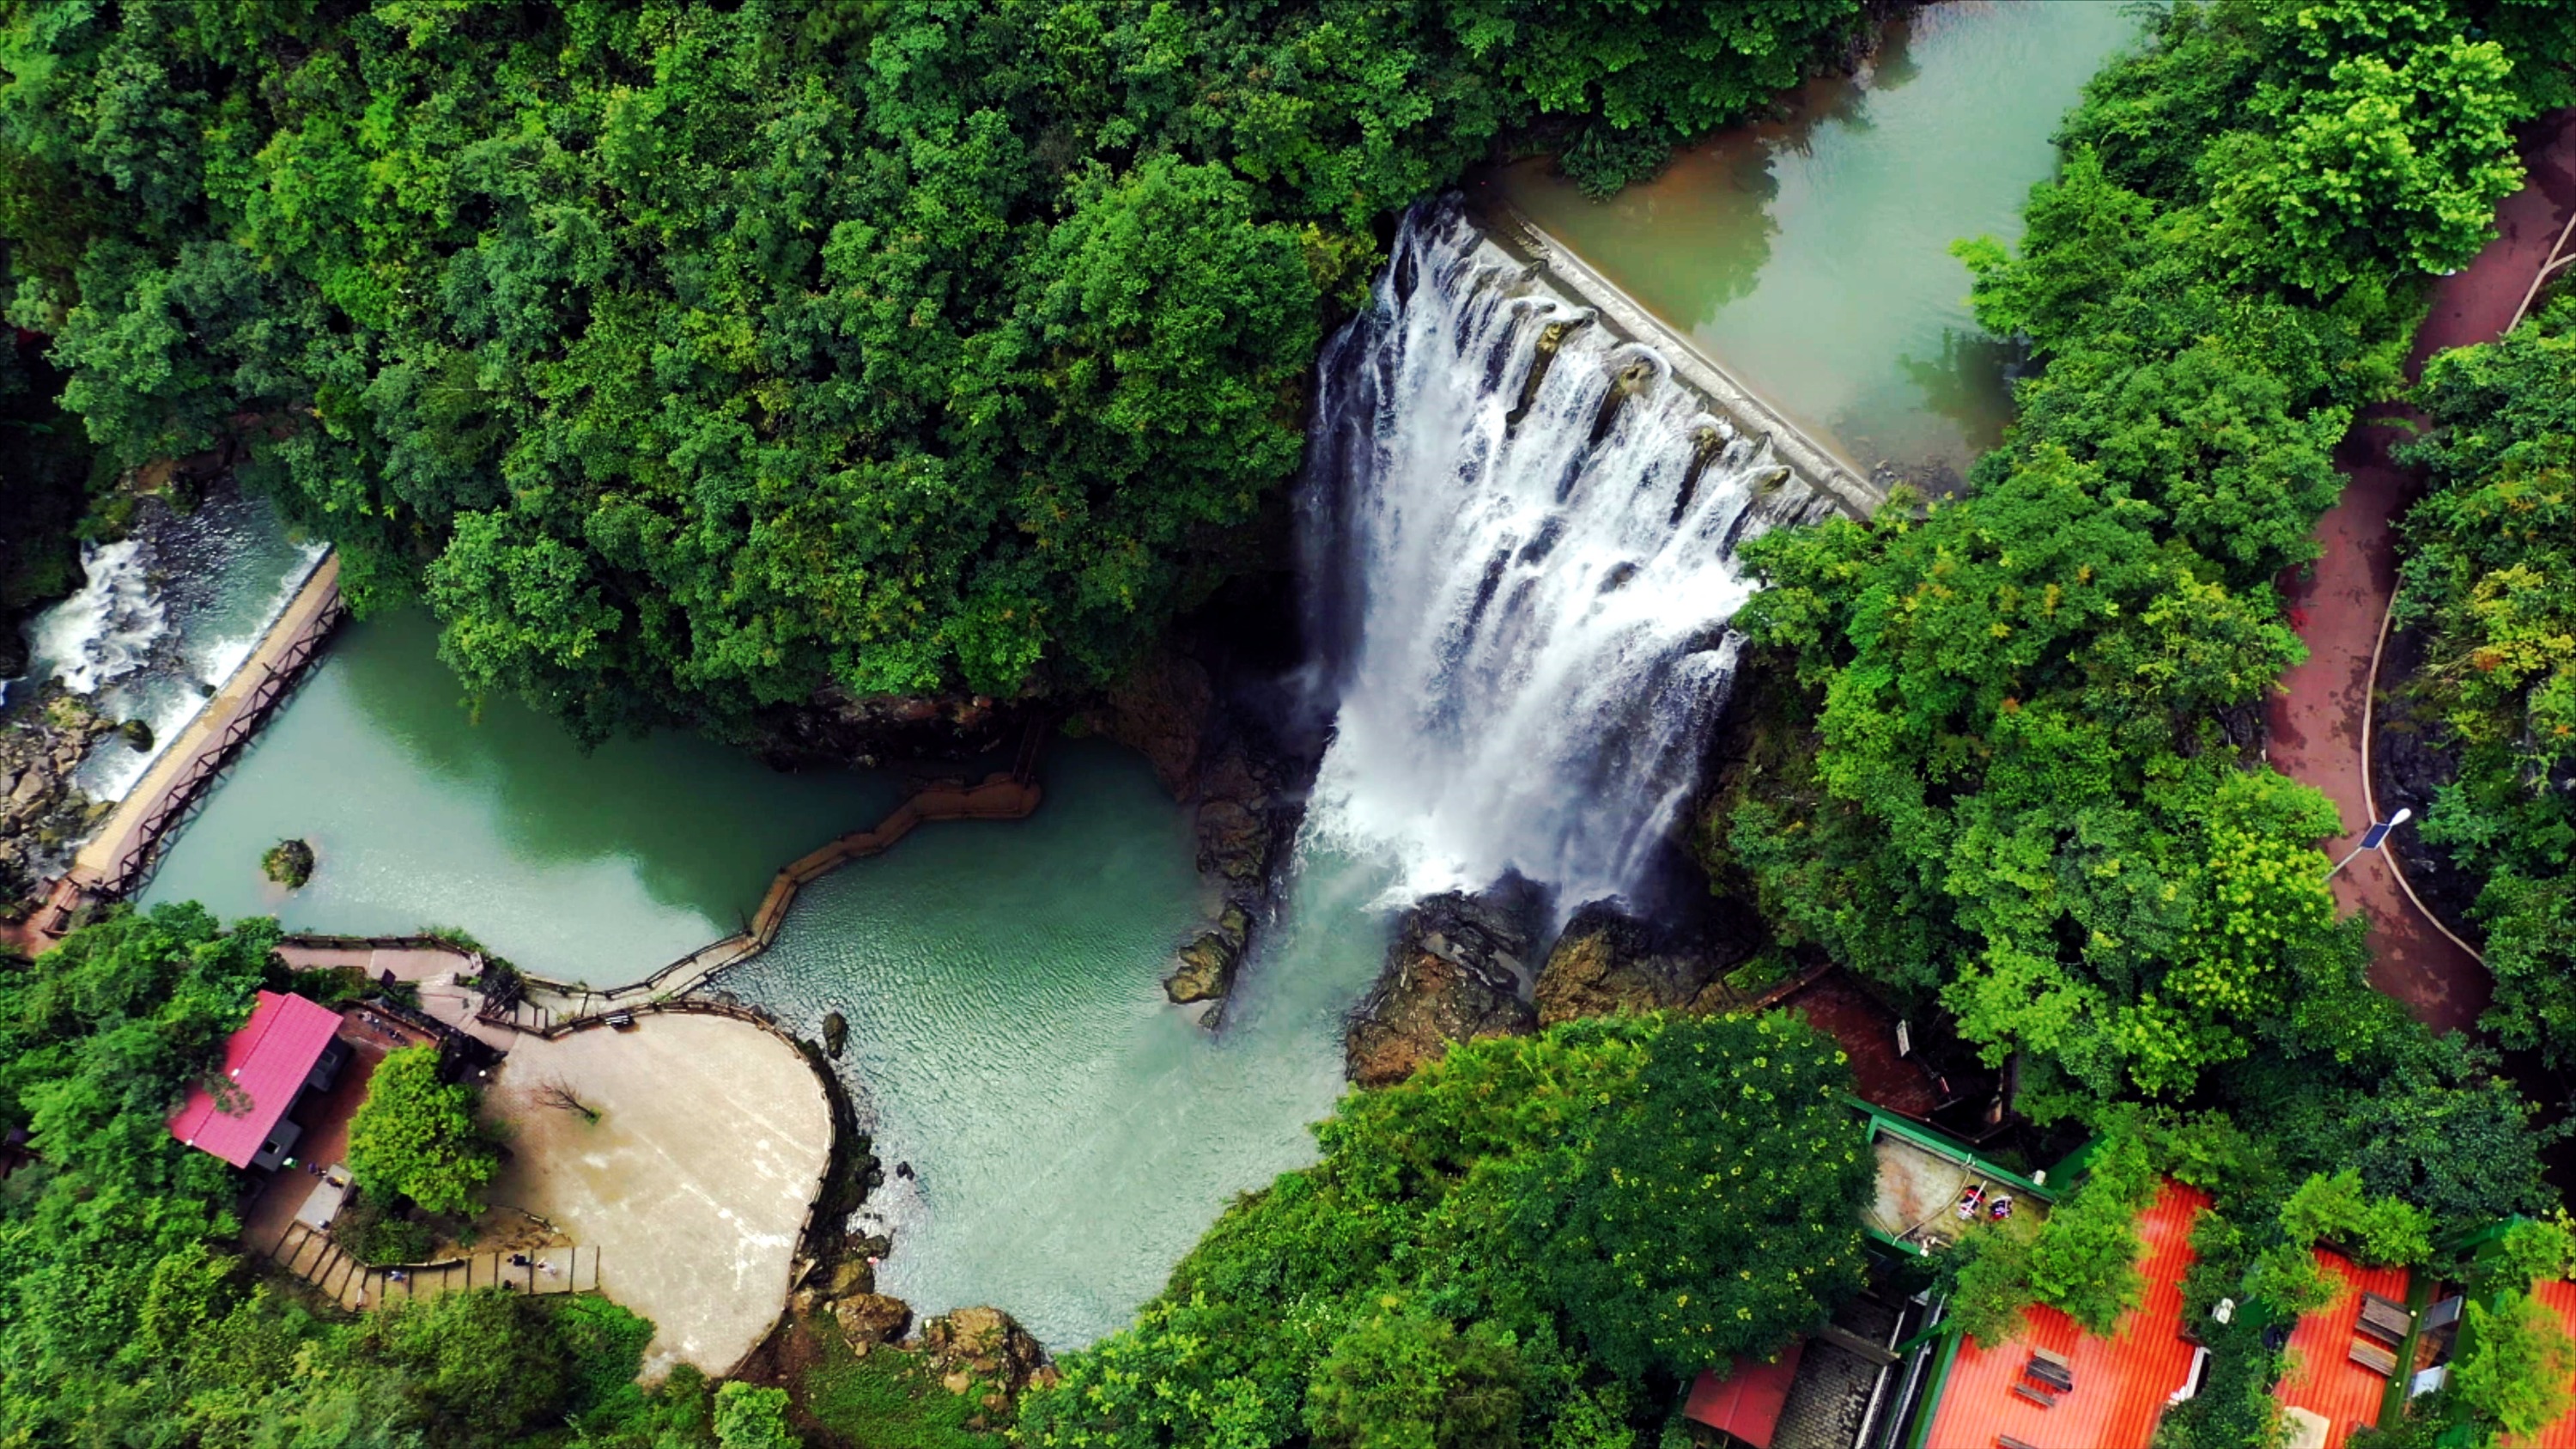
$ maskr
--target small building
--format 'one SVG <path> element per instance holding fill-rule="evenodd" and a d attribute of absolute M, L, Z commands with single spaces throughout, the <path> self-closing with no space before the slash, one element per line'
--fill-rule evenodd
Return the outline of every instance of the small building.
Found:
<path fill-rule="evenodd" d="M 292 1108 L 306 1091 L 327 1091 L 350 1052 L 335 1036 L 342 1022 L 339 1014 L 300 996 L 262 990 L 249 1021 L 227 1041 L 220 1086 L 196 1085 L 168 1123 L 174 1138 L 236 1166 L 270 1170 L 289 1161 L 302 1130 L 291 1118 Z"/>
<path fill-rule="evenodd" d="M 2318 1246 L 2311 1251 L 2337 1290 L 2332 1301 L 2298 1319 L 2286 1345 L 2290 1364 L 2273 1391 L 2290 1418 L 2293 1443 L 2306 1442 L 2313 1449 L 2342 1449 L 2354 1432 L 2379 1423 L 2394 1378 L 2413 1374 L 2399 1356 L 2417 1352 L 2416 1316 L 2408 1307 L 2412 1274 L 2403 1266 L 2365 1267 L 2329 1247 Z"/>
<path fill-rule="evenodd" d="M 1936 1306 L 1906 1285 L 1919 1276 L 1915 1262 L 1950 1246 L 1973 1219 L 2021 1236 L 2035 1233 L 2050 1211 L 2052 1195 L 2041 1178 L 2025 1177 L 1983 1159 L 1969 1146 L 1873 1101 L 1851 1096 L 1845 1101 L 1866 1123 L 1876 1167 L 1877 1187 L 1863 1221 L 1871 1256 L 1869 1288 L 1837 1309 L 1832 1320 L 1770 1361 L 1745 1359 L 1703 1373 L 1692 1387 L 1683 1414 L 1724 1444 L 1759 1449 L 1893 1449 L 1903 1443 L 1936 1367 L 1946 1367 L 1949 1336 L 1935 1335 Z"/>
<path fill-rule="evenodd" d="M 2207 1352 L 2192 1339 L 2182 1313 L 2182 1280 L 2194 1260 L 2190 1233 L 2211 1199 L 2200 1190 L 2167 1180 L 2137 1222 L 2143 1245 L 2144 1295 L 2106 1338 L 2087 1334 L 2063 1311 L 2043 1305 L 2029 1307 L 2015 1336 L 1991 1347 L 1956 1334 L 1945 1336 L 1910 1446 L 1916 1449 L 2050 1449 L 2079 1445 L 2092 1449 L 2148 1449 L 2165 1409 L 2197 1392 Z"/>

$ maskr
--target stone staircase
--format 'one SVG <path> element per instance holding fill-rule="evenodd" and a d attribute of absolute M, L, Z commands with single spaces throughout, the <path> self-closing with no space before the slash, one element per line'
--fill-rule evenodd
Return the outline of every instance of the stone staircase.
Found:
<path fill-rule="evenodd" d="M 483 1253 L 435 1264 L 393 1268 L 368 1267 L 350 1256 L 325 1234 L 300 1221 L 290 1225 L 268 1255 L 281 1266 L 314 1285 L 324 1296 L 350 1312 L 382 1306 L 388 1302 L 434 1298 L 448 1292 L 497 1287 L 539 1295 L 598 1291 L 599 1256 L 597 1247 L 556 1247 L 529 1251 L 526 1264 L 513 1264 L 508 1253 Z"/>

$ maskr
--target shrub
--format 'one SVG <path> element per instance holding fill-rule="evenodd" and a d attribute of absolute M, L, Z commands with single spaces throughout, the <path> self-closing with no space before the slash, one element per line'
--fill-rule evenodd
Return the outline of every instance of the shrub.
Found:
<path fill-rule="evenodd" d="M 788 1394 L 782 1389 L 756 1386 L 739 1381 L 725 1383 L 715 1394 L 714 1428 L 720 1449 L 799 1449 L 801 1442 L 787 1424 Z"/>
<path fill-rule="evenodd" d="M 495 1150 L 475 1119 L 477 1095 L 470 1087 L 442 1082 L 438 1049 L 425 1046 L 397 1049 L 382 1059 L 369 1083 L 369 1092 L 350 1122 L 347 1158 L 352 1175 L 363 1189 L 407 1198 L 432 1213 L 469 1213 L 479 1210 L 481 1191 L 498 1170 Z"/>
<path fill-rule="evenodd" d="M 293 889 L 299 888 L 309 881 L 315 865 L 315 855 L 309 844 L 301 839 L 287 839 L 273 846 L 262 855 L 261 862 L 263 874 L 271 881 Z"/>

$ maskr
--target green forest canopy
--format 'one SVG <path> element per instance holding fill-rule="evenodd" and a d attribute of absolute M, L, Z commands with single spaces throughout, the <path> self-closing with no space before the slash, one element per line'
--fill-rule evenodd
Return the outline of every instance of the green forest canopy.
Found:
<path fill-rule="evenodd" d="M 1130 1327 L 1065 1360 L 1063 1382 L 1023 1403 L 1023 1442 L 1060 1449 L 1314 1444 L 1609 1449 L 1663 1423 L 1676 1386 L 1715 1362 L 1775 1353 L 1862 1285 L 1861 1211 L 1874 1187 L 1874 1164 L 1861 1118 L 1839 1098 L 1850 1082 L 1839 1051 L 1801 1021 L 1772 1014 L 1728 1018 L 1624 1017 L 1566 1023 L 1539 1036 L 1466 1042 L 1400 1085 L 1350 1094 L 1318 1130 L 1324 1157 L 1228 1210 Z"/>
<path fill-rule="evenodd" d="M 362 608 L 421 594 L 442 621 L 442 653 L 475 691 L 518 691 L 589 734 L 672 719 L 724 729 L 832 683 L 851 692 L 1023 689 L 1112 670 L 1209 581 L 1222 547 L 1297 467 L 1308 375 L 1324 327 L 1365 283 L 1378 254 L 1372 224 L 1537 125 L 1593 183 L 1610 184 L 1790 86 L 1857 34 L 1859 0 L 1315 0 L 1216 7 L 1123 0 L 837 0 L 821 3 L 46 3 L 19 0 L 0 37 L 0 233 L 10 238 L 17 321 L 53 337 L 73 408 L 117 463 L 190 452 L 227 436 L 249 449 L 243 472 L 342 549 L 344 584 Z"/>
<path fill-rule="evenodd" d="M 2496 991 L 2484 1024 L 2514 1049 L 2536 1050 L 2562 1070 L 2576 1063 L 2576 807 L 2559 784 L 2576 761 L 2576 402 L 2576 300 L 2562 300 L 2496 343 L 2446 353 L 2429 364 L 2418 396 L 2438 426 L 2412 453 L 2429 471 L 2435 486 L 2407 517 L 2397 619 L 2426 629 L 2425 714 L 2459 758 L 2458 779 L 2439 793 L 2423 831 L 2481 883 L 2474 909 Z"/>
<path fill-rule="evenodd" d="M 2074 1100 L 2189 1099 L 2229 1065 L 2280 1053 L 2323 1071 L 2386 1059 L 2415 1029 L 2364 984 L 2358 925 L 2337 922 L 2315 842 L 2337 829 L 2329 803 L 2252 757 L 2252 723 L 2282 669 L 2301 655 L 2272 580 L 2314 555 L 2309 528 L 2340 487 L 2329 453 L 2361 405 L 2397 395 L 2425 268 L 2463 265 L 2487 233 L 2493 203 L 2520 180 L 2507 123 L 2529 113 L 2509 54 L 2440 2 L 2228 3 L 2169 11 L 2148 48 L 2100 73 L 2062 129 L 2063 174 L 2033 190 L 2019 247 L 1965 243 L 1980 320 L 2027 341 L 2041 369 L 2017 388 L 2018 417 L 1958 500 L 1764 536 L 1745 550 L 1766 581 L 1738 622 L 1798 673 L 1818 712 L 1811 759 L 1719 824 L 1717 862 L 1749 873 L 1773 922 L 1901 994 L 1943 1002 L 1996 1061 L 2016 1048 Z M 2346 158 L 2450 157 L 2368 189 L 2385 204 L 2352 206 Z"/>

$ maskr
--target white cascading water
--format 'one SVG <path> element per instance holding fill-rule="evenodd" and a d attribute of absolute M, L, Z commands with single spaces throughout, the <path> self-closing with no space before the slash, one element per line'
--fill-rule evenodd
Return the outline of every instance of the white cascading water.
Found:
<path fill-rule="evenodd" d="M 56 679 L 111 720 L 141 720 L 150 730 L 151 748 L 137 751 L 117 737 L 93 748 L 73 778 L 91 800 L 120 800 L 214 691 L 233 676 L 324 552 L 319 544 L 292 540 L 271 504 L 223 487 L 184 512 L 152 499 L 143 506 L 127 539 L 83 548 L 85 587 L 29 622 L 29 674 L 5 685 L 8 698 Z"/>
<path fill-rule="evenodd" d="M 82 545 L 82 561 L 86 582 L 81 590 L 39 616 L 29 633 L 36 678 L 55 677 L 76 693 L 87 694 L 144 666 L 167 631 L 167 614 L 151 586 L 152 557 L 145 539 L 138 537 L 112 543 Z"/>
<path fill-rule="evenodd" d="M 1451 204 L 1418 208 L 1405 219 L 1370 308 L 1327 346 L 1299 518 L 1308 598 L 1338 712 L 1307 815 L 1316 843 L 1395 863 L 1394 898 L 1485 888 L 1512 872 L 1553 890 L 1560 906 L 1632 893 L 1692 793 L 1701 748 L 1729 693 L 1739 639 L 1727 624 L 1753 588 L 1733 556 L 1746 533 L 1821 512 L 1824 505 L 1774 463 L 1767 442 L 1739 437 L 1679 383 L 1656 352 L 1605 333 L 1586 310 L 1545 294 Z M 1552 333 L 1555 353 L 1532 389 L 1526 385 Z M 1604 403 L 1615 388 L 1626 393 L 1603 427 Z"/>

